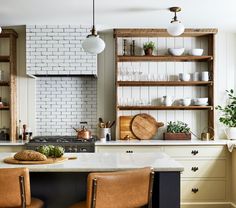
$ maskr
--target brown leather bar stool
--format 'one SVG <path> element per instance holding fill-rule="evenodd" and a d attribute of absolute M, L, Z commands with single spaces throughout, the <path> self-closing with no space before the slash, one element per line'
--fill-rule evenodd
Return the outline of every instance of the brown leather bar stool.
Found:
<path fill-rule="evenodd" d="M 141 168 L 139 169 L 132 170 L 126 171 L 110 172 L 96 173 L 89 173 L 87 181 L 87 200 L 82 202 L 76 203 L 69 208 L 133 208 L 144 207 L 152 208 L 152 191 L 153 185 L 154 173 L 151 168 Z"/>
<path fill-rule="evenodd" d="M 3 208 L 9 208 L 7 207 L 16 208 L 42 208 L 44 204 L 40 199 L 32 198 L 31 199 L 30 182 L 29 172 L 28 168 L 7 168 L 5 169 L 0 169 L 0 207 Z"/>

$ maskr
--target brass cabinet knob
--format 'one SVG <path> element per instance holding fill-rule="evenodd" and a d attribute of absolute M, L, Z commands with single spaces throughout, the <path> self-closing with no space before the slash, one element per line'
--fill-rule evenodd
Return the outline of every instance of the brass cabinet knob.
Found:
<path fill-rule="evenodd" d="M 195 172 L 200 168 L 196 167 L 193 167 L 190 169 L 194 172 Z"/>
<path fill-rule="evenodd" d="M 196 155 L 198 154 L 198 150 L 192 150 L 191 154 Z"/>
<path fill-rule="evenodd" d="M 200 190 L 197 188 L 192 188 L 192 192 L 195 193 L 196 193 Z"/>

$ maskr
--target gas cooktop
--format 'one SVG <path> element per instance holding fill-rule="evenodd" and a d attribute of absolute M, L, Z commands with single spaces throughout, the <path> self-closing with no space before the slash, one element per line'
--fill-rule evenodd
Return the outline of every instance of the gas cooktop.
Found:
<path fill-rule="evenodd" d="M 35 136 L 37 137 L 33 137 L 33 139 L 28 142 L 33 143 L 84 143 L 95 142 L 97 138 L 93 137 L 89 139 L 78 138 L 74 136 Z"/>
<path fill-rule="evenodd" d="M 95 143 L 96 139 L 97 138 L 93 137 L 89 139 L 78 139 L 77 137 L 73 136 L 36 136 L 26 144 L 26 148 L 32 150 L 38 150 L 36 149 L 43 145 L 55 145 L 62 146 L 65 150 L 65 152 L 95 152 Z"/>

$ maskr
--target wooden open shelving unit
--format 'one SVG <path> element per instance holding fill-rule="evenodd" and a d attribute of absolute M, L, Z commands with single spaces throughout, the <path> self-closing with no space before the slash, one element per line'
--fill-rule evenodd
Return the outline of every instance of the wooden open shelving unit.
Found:
<path fill-rule="evenodd" d="M 139 55 L 132 56 L 126 55 L 122 55 L 118 54 L 118 39 L 121 38 L 158 38 L 162 37 L 167 38 L 173 38 L 167 33 L 166 29 L 133 29 L 114 29 L 115 49 L 115 56 L 116 78 L 116 94 L 118 94 L 118 88 L 123 86 L 130 87 L 142 86 L 146 87 L 151 86 L 164 86 L 168 87 L 179 86 L 203 86 L 207 88 L 209 101 L 209 106 L 118 106 L 118 95 L 116 101 L 116 117 L 118 120 L 118 111 L 123 110 L 127 111 L 128 110 L 204 110 L 208 111 L 208 127 L 212 127 L 214 130 L 214 80 L 215 74 L 214 70 L 215 66 L 215 34 L 219 31 L 216 29 L 185 29 L 185 31 L 182 35 L 177 37 L 203 37 L 207 39 L 208 49 L 208 54 L 203 56 L 194 56 L 186 55 L 182 56 L 160 55 L 147 56 Z M 175 81 L 122 81 L 118 80 L 118 64 L 121 62 L 207 62 L 208 70 L 211 75 L 211 81 L 203 82 L 205 81 L 191 81 L 187 82 Z M 214 135 L 214 131 L 211 129 L 211 135 Z"/>
<path fill-rule="evenodd" d="M 117 61 L 122 62 L 148 62 L 146 61 L 151 62 L 188 62 L 194 61 L 198 62 L 211 61 L 213 60 L 213 56 L 173 56 L 169 55 L 163 56 L 129 56 L 125 55 L 127 56 L 119 56 L 117 57 Z"/>
<path fill-rule="evenodd" d="M 213 85 L 213 82 L 211 81 L 117 81 L 117 86 L 202 86 Z"/>
<path fill-rule="evenodd" d="M 120 110 L 212 110 L 213 107 L 211 106 L 154 106 L 151 105 L 147 106 L 118 106 L 116 107 Z"/>
<path fill-rule="evenodd" d="M 9 102 L 9 106 L 6 106 L 0 107 L 0 110 L 9 110 L 10 112 L 10 127 L 9 125 L 10 133 L 10 138 L 13 142 L 14 141 L 16 140 L 16 136 L 17 116 L 17 90 L 16 86 L 17 66 L 17 42 L 18 34 L 12 29 L 3 29 L 1 35 L 0 33 L 0 38 L 8 38 L 9 40 L 9 54 L 1 54 L 0 57 L 0 62 L 9 64 L 9 72 L 10 76 L 8 81 L 0 81 L 0 86 L 4 86 L 9 87 L 10 98 Z"/>

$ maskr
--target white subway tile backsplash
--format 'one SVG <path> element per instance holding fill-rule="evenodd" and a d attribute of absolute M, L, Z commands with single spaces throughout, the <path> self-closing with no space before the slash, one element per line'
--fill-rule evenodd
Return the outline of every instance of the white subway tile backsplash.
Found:
<path fill-rule="evenodd" d="M 97 79 L 90 77 L 39 77 L 36 83 L 36 127 L 37 135 L 76 135 L 72 127 L 73 126 L 77 128 L 80 127 L 79 121 L 88 121 L 88 128 L 92 130 L 93 134 L 97 133 L 96 132 L 97 116 L 97 107 L 96 109 L 97 101 Z"/>
<path fill-rule="evenodd" d="M 56 73 L 61 74 L 90 74 L 97 75 L 97 56 L 84 52 L 82 48 L 82 42 L 90 32 L 90 27 L 86 26 L 75 26 L 67 25 L 63 26 L 55 25 L 42 25 L 38 26 L 30 25 L 26 25 L 26 34 L 27 72 L 28 74 L 41 75 L 45 73 L 47 75 L 55 75 Z M 84 60 L 85 60 L 93 64 L 84 64 Z M 48 63 L 42 66 L 41 63 Z M 65 63 L 65 65 L 61 65 L 61 63 Z M 45 67 L 53 67 L 49 68 L 45 69 Z"/>

